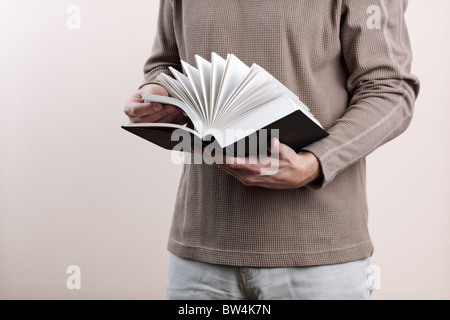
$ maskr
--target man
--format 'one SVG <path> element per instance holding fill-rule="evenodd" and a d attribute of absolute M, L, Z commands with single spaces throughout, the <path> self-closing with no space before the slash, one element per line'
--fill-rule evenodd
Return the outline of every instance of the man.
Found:
<path fill-rule="evenodd" d="M 172 299 L 370 299 L 366 273 L 373 247 L 369 234 L 365 179 L 365 157 L 377 148 L 399 135 L 407 128 L 412 118 L 414 102 L 419 91 L 419 80 L 410 73 L 411 51 L 404 16 L 408 0 L 347 0 L 325 1 L 289 0 L 239 1 L 161 0 L 158 28 L 152 54 L 145 66 L 145 83 L 126 104 L 125 111 L 131 122 L 186 122 L 182 114 L 176 107 L 143 102 L 141 96 L 148 93 L 167 95 L 167 91 L 154 80 L 160 72 L 169 73 L 168 66 L 181 69 L 180 58 L 195 66 L 194 54 L 208 58 L 213 51 L 223 56 L 231 52 L 247 64 L 257 63 L 266 69 L 297 95 L 304 102 L 330 135 L 306 147 L 299 154 L 275 140 L 273 147 L 279 147 L 280 166 L 275 175 L 260 175 L 260 164 L 185 165 L 180 182 L 168 247 L 171 253 L 167 278 L 167 298 Z"/>

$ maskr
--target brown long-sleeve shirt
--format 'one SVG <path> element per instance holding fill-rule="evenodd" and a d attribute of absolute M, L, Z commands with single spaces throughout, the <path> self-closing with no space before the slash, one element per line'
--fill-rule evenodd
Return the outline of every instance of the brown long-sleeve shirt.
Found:
<path fill-rule="evenodd" d="M 168 67 L 172 66 L 181 70 L 180 58 L 195 66 L 194 54 L 208 58 L 213 51 L 222 56 L 232 52 L 248 65 L 257 63 L 266 69 L 297 95 L 308 107 L 328 132 L 329 136 L 304 148 L 318 157 L 324 177 L 306 187 L 288 190 L 277 190 L 246 186 L 214 165 L 185 165 L 180 182 L 168 247 L 171 252 L 182 257 L 211 263 L 242 266 L 280 267 L 317 265 L 339 263 L 365 258 L 372 254 L 373 247 L 368 230 L 368 211 L 366 197 L 365 157 L 377 148 L 403 132 L 412 119 L 414 102 L 419 91 L 419 80 L 410 73 L 412 56 L 404 15 L 408 0 L 208 0 L 161 0 L 158 29 L 151 56 L 145 64 L 145 83 L 155 82 L 156 76 L 162 72 L 169 74 Z"/>

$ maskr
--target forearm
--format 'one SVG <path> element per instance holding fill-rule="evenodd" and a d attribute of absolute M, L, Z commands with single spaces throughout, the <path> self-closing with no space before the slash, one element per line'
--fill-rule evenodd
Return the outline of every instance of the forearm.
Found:
<path fill-rule="evenodd" d="M 304 148 L 305 151 L 312 152 L 318 159 L 322 169 L 324 185 L 332 181 L 335 176 L 356 162 L 370 154 L 374 150 L 396 137 L 406 130 L 411 121 L 413 115 L 414 97 L 413 91 L 404 85 L 403 93 L 398 95 L 386 94 L 379 96 L 370 98 L 366 98 L 351 106 L 343 117 L 336 122 L 335 125 L 328 130 L 329 136 Z"/>
<path fill-rule="evenodd" d="M 344 9 L 345 15 L 342 22 L 341 40 L 343 53 L 349 72 L 347 87 L 351 98 L 346 113 L 328 129 L 329 136 L 303 149 L 314 153 L 319 160 L 323 173 L 323 180 L 315 187 L 322 187 L 331 182 L 335 176 L 373 151 L 380 146 L 394 138 L 406 130 L 412 118 L 415 100 L 419 90 L 419 83 L 417 78 L 410 73 L 412 55 L 403 15 L 404 7 L 400 7 L 401 1 L 390 1 L 385 9 L 380 29 L 368 29 L 365 24 L 366 8 L 373 1 L 363 0 L 356 3 L 344 1 Z M 380 0 L 380 8 L 384 6 L 385 2 Z"/>

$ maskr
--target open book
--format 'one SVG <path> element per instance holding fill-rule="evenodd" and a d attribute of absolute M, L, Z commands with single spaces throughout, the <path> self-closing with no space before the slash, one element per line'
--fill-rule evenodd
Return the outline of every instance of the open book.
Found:
<path fill-rule="evenodd" d="M 277 136 L 281 142 L 287 144 L 297 152 L 305 146 L 328 135 L 300 99 L 264 69 L 256 64 L 249 67 L 232 54 L 228 54 L 227 60 L 215 53 L 212 53 L 210 62 L 197 55 L 195 56 L 197 68 L 181 60 L 184 74 L 169 66 L 174 78 L 162 73 L 157 77 L 157 81 L 166 88 L 170 96 L 144 95 L 141 99 L 151 102 L 173 105 L 180 108 L 190 121 L 190 126 L 165 123 L 134 123 L 121 127 L 126 130 L 167 149 L 173 149 L 179 142 L 181 136 L 200 140 L 205 146 L 213 141 L 221 148 L 241 156 L 257 153 L 259 143 L 251 143 L 260 139 L 270 139 L 273 129 L 277 129 Z M 256 140 L 249 139 L 256 135 Z M 244 145 L 243 150 L 238 144 Z M 172 134 L 176 131 L 177 135 Z"/>

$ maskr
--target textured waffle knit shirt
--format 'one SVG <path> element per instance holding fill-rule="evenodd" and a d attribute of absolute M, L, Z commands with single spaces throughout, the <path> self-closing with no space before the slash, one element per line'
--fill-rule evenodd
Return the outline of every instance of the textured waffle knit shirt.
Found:
<path fill-rule="evenodd" d="M 340 263 L 366 258 L 373 254 L 373 246 L 368 230 L 368 210 L 366 198 L 365 157 L 377 148 L 404 132 L 412 119 L 414 102 L 419 91 L 419 80 L 410 73 L 412 57 L 409 39 L 404 19 L 407 1 L 397 0 L 191 0 L 161 0 L 157 33 L 150 57 L 144 67 L 145 83 L 157 83 L 156 76 L 162 72 L 170 75 L 169 65 L 181 71 L 180 58 L 195 66 L 195 53 L 208 59 L 213 51 L 224 57 L 231 52 L 248 65 L 255 63 L 266 69 L 301 99 L 328 132 L 329 136 L 304 148 L 319 159 L 324 176 L 304 188 L 280 190 L 246 186 L 214 165 L 185 163 L 180 181 L 168 246 L 169 251 L 183 258 L 224 265 L 264 267 L 308 266 Z"/>

